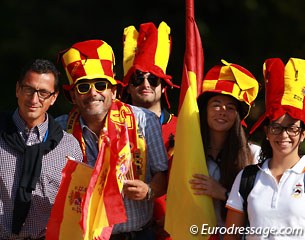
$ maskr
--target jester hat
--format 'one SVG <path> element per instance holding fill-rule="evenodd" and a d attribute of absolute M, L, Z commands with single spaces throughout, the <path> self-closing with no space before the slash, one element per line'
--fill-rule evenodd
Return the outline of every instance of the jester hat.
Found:
<path fill-rule="evenodd" d="M 215 66 L 208 71 L 203 81 L 202 86 L 202 92 L 198 99 L 199 100 L 211 94 L 207 93 L 216 93 L 229 95 L 235 98 L 240 102 L 241 108 L 239 112 L 241 119 L 245 119 L 248 115 L 251 107 L 253 103 L 257 96 L 259 89 L 259 85 L 257 81 L 253 75 L 246 69 L 236 64 L 228 63 L 223 60 L 220 61 L 224 64 Z"/>
<path fill-rule="evenodd" d="M 265 112 L 252 127 L 250 134 L 254 132 L 267 117 L 271 122 L 274 121 L 285 114 L 289 114 L 292 118 L 299 119 L 305 123 L 305 104 L 304 100 L 305 90 L 305 60 L 296 58 L 290 58 L 285 67 L 281 59 L 277 58 L 268 58 L 263 65 L 263 74 L 265 81 Z"/>
<path fill-rule="evenodd" d="M 112 85 L 116 85 L 117 82 L 114 77 L 113 67 L 115 63 L 115 59 L 113 51 L 110 45 L 105 42 L 101 40 L 89 40 L 85 41 L 76 43 L 70 48 L 61 52 L 60 55 L 66 73 L 69 81 L 69 85 L 63 85 L 64 92 L 69 101 L 70 99 L 69 92 L 79 80 L 86 79 L 92 79 L 103 78 L 108 80 Z"/>
<path fill-rule="evenodd" d="M 137 70 L 144 72 L 149 72 L 162 79 L 170 86 L 173 87 L 174 85 L 171 81 L 171 76 L 166 74 L 166 70 L 171 50 L 171 44 L 170 27 L 164 22 L 160 22 L 158 30 L 152 22 L 148 22 L 140 25 L 139 33 L 134 26 L 129 26 L 124 29 L 123 44 L 123 60 L 124 76 L 123 83 L 127 85 L 132 74 Z"/>

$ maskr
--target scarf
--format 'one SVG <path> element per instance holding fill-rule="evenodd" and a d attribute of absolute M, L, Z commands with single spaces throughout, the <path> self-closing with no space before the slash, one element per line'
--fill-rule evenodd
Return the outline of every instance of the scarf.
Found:
<path fill-rule="evenodd" d="M 126 124 L 127 128 L 128 136 L 130 144 L 130 149 L 132 156 L 132 166 L 134 174 L 134 179 L 139 179 L 145 181 L 146 177 L 146 144 L 145 139 L 141 132 L 138 128 L 135 117 L 130 106 L 116 99 L 114 99 L 112 105 L 107 116 L 105 127 L 111 139 L 115 139 L 117 135 L 117 129 L 120 128 L 119 126 Z M 86 145 L 82 135 L 81 125 L 79 120 L 80 114 L 77 108 L 73 108 L 69 114 L 67 125 L 67 132 L 73 134 L 75 138 L 79 141 L 83 154 L 84 160 L 82 161 L 87 162 L 86 149 Z M 103 132 L 100 133 L 98 144 L 100 151 L 104 136 Z"/>
<path fill-rule="evenodd" d="M 5 130 L 1 133 L 2 137 L 9 146 L 13 149 L 23 154 L 23 164 L 22 169 L 21 176 L 15 199 L 13 212 L 12 233 L 19 234 L 27 216 L 31 205 L 32 193 L 35 190 L 37 181 L 40 177 L 42 164 L 42 157 L 50 151 L 54 149 L 58 144 L 61 140 L 63 136 L 63 131 L 59 124 L 48 114 L 49 123 L 48 128 L 48 134 L 47 138 L 44 142 L 30 146 L 26 145 L 23 138 L 19 134 L 15 125 L 11 117 L 6 119 L 6 125 Z"/>

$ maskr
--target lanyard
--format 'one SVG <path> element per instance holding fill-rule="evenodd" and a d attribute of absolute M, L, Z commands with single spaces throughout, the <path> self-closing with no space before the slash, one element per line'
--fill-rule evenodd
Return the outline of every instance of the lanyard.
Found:
<path fill-rule="evenodd" d="M 48 130 L 47 130 L 45 135 L 43 139 L 43 142 L 46 142 L 48 135 Z"/>
<path fill-rule="evenodd" d="M 163 124 L 164 118 L 164 112 L 162 109 L 161 114 L 161 115 L 159 120 L 161 125 Z"/>

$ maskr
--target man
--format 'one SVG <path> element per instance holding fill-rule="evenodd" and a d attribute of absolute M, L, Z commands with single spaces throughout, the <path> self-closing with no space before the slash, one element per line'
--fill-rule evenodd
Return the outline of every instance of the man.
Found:
<path fill-rule="evenodd" d="M 124 84 L 127 85 L 122 94 L 122 99 L 127 102 L 133 105 L 146 108 L 153 112 L 158 116 L 162 129 L 163 140 L 167 150 L 170 165 L 173 156 L 174 138 L 176 130 L 177 117 L 167 111 L 164 105 L 170 106 L 167 97 L 166 89 L 176 87 L 171 80 L 171 76 L 165 74 L 170 54 L 171 46 L 170 28 L 165 22 L 161 22 L 157 30 L 153 23 L 145 23 L 140 25 L 139 33 L 133 25 L 124 29 L 124 50 L 123 54 L 124 78 Z M 154 214 L 157 226 L 158 239 L 169 239 L 167 233 L 163 230 L 165 211 L 165 202 L 166 194 L 159 198 L 155 199 Z"/>
<path fill-rule="evenodd" d="M 82 153 L 79 144 L 75 138 L 65 132 L 61 128 L 47 112 L 50 106 L 54 104 L 58 95 L 59 83 L 58 72 L 53 64 L 47 60 L 38 59 L 26 67 L 16 85 L 16 96 L 18 100 L 18 107 L 13 114 L 1 114 L 0 137 L 0 156 L 1 160 L 0 169 L 0 239 L 44 239 L 48 219 L 50 215 L 51 208 L 61 181 L 61 172 L 66 163 L 65 157 L 70 156 L 76 159 L 82 160 Z"/>
<path fill-rule="evenodd" d="M 127 222 L 114 225 L 110 239 L 154 239 L 151 223 L 153 211 L 153 198 L 163 195 L 167 189 L 166 172 L 168 167 L 166 152 L 162 140 L 161 129 L 156 116 L 148 110 L 128 105 L 116 99 L 116 88 L 117 82 L 114 78 L 113 67 L 115 59 L 112 49 L 107 43 L 101 40 L 91 40 L 77 43 L 62 53 L 62 61 L 70 84 L 63 87 L 67 97 L 76 107 L 66 116 L 61 116 L 57 119 L 66 129 L 77 137 L 81 144 L 85 161 L 92 166 L 96 166 L 96 161 L 103 148 L 103 143 L 107 135 L 110 140 L 115 139 L 121 136 L 114 130 L 125 127 L 131 147 L 132 165 L 129 169 L 129 176 L 123 187 L 124 204 L 127 216 Z"/>

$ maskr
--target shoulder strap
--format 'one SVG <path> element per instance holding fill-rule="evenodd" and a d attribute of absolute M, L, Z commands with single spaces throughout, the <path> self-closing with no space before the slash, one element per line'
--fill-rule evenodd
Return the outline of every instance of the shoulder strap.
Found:
<path fill-rule="evenodd" d="M 254 164 L 245 167 L 242 174 L 241 179 L 239 190 L 239 192 L 241 195 L 244 201 L 243 204 L 243 208 L 244 212 L 246 215 L 247 217 L 247 200 L 248 196 L 252 189 L 253 188 L 257 172 L 258 172 L 259 168 L 259 164 Z"/>

